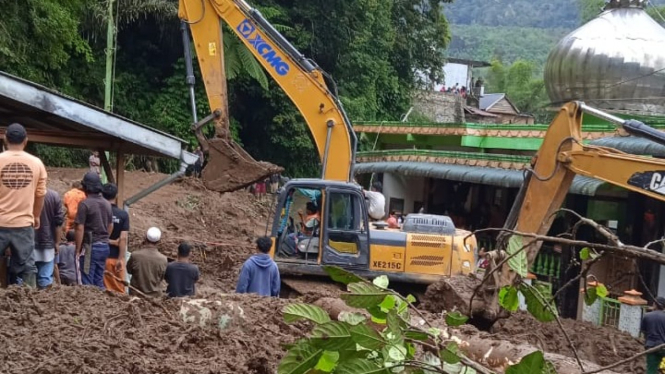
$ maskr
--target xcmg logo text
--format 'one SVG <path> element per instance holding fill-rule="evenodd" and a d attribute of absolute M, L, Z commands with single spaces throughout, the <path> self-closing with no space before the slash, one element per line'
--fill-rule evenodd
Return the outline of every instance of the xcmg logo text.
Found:
<path fill-rule="evenodd" d="M 238 25 L 237 30 L 241 36 L 247 40 L 250 44 L 275 71 L 278 75 L 283 76 L 289 72 L 290 66 L 278 56 L 276 52 L 271 45 L 266 42 L 256 31 L 255 27 L 247 18 Z"/>

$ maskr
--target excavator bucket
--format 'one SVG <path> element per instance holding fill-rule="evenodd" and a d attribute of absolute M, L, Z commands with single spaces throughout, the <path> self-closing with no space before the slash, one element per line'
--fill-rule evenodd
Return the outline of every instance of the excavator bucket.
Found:
<path fill-rule="evenodd" d="M 208 162 L 202 173 L 202 177 L 204 184 L 208 189 L 220 192 L 228 192 L 235 191 L 248 186 L 256 182 L 264 179 L 273 174 L 280 173 L 284 170 L 282 167 L 266 162 L 254 160 L 246 151 L 235 142 L 221 138 L 214 138 L 207 141 L 208 145 Z"/>

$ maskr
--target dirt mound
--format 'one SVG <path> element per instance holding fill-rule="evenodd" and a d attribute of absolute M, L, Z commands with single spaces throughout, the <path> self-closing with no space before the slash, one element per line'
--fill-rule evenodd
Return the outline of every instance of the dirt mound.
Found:
<path fill-rule="evenodd" d="M 425 294 L 420 301 L 423 309 L 433 313 L 438 313 L 445 310 L 450 311 L 458 310 L 465 314 L 468 314 L 469 305 L 469 301 L 480 281 L 476 278 L 472 276 L 455 276 L 448 279 L 444 279 L 428 286 Z M 479 302 L 477 295 L 474 302 Z"/>
<path fill-rule="evenodd" d="M 568 319 L 562 319 L 563 324 L 581 358 L 605 366 L 630 357 L 644 350 L 642 343 L 628 334 L 613 328 L 596 326 L 590 323 Z M 481 337 L 506 340 L 516 344 L 527 342 L 548 352 L 554 352 L 568 356 L 573 357 L 573 353 L 556 322 L 546 323 L 541 323 L 525 311 L 512 314 L 510 318 L 500 321 L 495 325 L 491 334 L 481 332 Z M 633 373 L 645 373 L 645 359 L 639 359 L 629 364 L 613 369 L 618 372 Z"/>
<path fill-rule="evenodd" d="M 0 343 L 3 348 L 0 352 L 0 373 L 121 373 L 146 374 L 159 373 L 168 374 L 202 372 L 209 373 L 268 373 L 274 371 L 283 351 L 279 344 L 293 342 L 300 333 L 298 327 L 284 324 L 280 311 L 286 301 L 278 299 L 268 299 L 242 295 L 219 295 L 210 297 L 228 310 L 237 310 L 239 315 L 230 314 L 223 330 L 214 324 L 202 326 L 192 322 L 185 323 L 181 312 L 182 300 L 158 300 L 159 306 L 140 299 L 108 294 L 90 287 L 56 287 L 46 292 L 14 287 L 0 291 Z"/>
<path fill-rule="evenodd" d="M 581 358 L 605 366 L 632 356 L 643 351 L 643 344 L 628 334 L 613 328 L 596 326 L 590 323 L 569 319 L 563 319 L 562 323 L 570 336 Z M 512 314 L 509 318 L 500 320 L 491 328 L 491 333 L 481 332 L 471 326 L 466 326 L 461 329 L 468 333 L 478 333 L 480 337 L 499 341 L 505 340 L 515 344 L 529 343 L 545 351 L 574 357 L 573 353 L 556 323 L 541 323 L 525 311 Z M 432 313 L 439 313 L 445 310 L 459 310 L 463 313 L 468 313 L 468 302 L 475 289 L 481 282 L 473 277 L 465 277 L 453 277 L 436 283 L 429 286 L 421 304 L 422 308 Z M 643 373 L 645 369 L 644 359 L 640 359 L 631 363 L 615 369 L 620 372 Z M 480 298 L 477 294 L 474 300 L 474 311 L 481 307 Z"/>

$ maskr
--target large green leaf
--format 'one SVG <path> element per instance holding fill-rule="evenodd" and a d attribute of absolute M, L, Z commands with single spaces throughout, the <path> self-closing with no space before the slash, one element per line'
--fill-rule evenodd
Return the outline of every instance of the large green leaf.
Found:
<path fill-rule="evenodd" d="M 402 335 L 402 329 L 406 329 L 406 323 L 398 316 L 397 311 L 393 309 L 388 313 L 387 318 L 387 324 L 389 331 L 396 335 Z"/>
<path fill-rule="evenodd" d="M 372 322 L 379 324 L 386 324 L 387 313 L 383 311 L 381 307 L 378 305 L 374 306 L 366 309 L 370 313 Z"/>
<path fill-rule="evenodd" d="M 454 342 L 450 342 L 446 345 L 445 349 L 441 350 L 440 354 L 443 361 L 449 364 L 456 364 L 460 362 L 459 352 L 458 345 Z"/>
<path fill-rule="evenodd" d="M 593 305 L 596 301 L 598 297 L 597 293 L 597 289 L 594 287 L 589 287 L 585 290 L 584 297 L 584 301 L 586 305 Z"/>
<path fill-rule="evenodd" d="M 385 275 L 381 275 L 373 280 L 372 283 L 378 287 L 382 289 L 387 289 L 389 284 L 389 280 L 387 276 Z"/>
<path fill-rule="evenodd" d="M 381 304 L 389 293 L 380 289 L 372 284 L 364 283 L 352 283 L 348 285 L 348 289 L 352 294 L 344 294 L 340 296 L 350 307 L 366 308 L 368 309 Z"/>
<path fill-rule="evenodd" d="M 377 331 L 370 327 L 364 324 L 361 324 L 351 327 L 350 332 L 352 338 L 354 342 L 363 347 L 369 349 L 374 350 L 378 350 L 382 348 L 386 343 Z"/>
<path fill-rule="evenodd" d="M 282 359 L 278 366 L 278 374 L 304 374 L 317 365 L 319 359 L 323 353 L 323 350 L 313 347 L 306 342 L 303 342 L 290 349 Z"/>
<path fill-rule="evenodd" d="M 508 374 L 556 374 L 556 371 L 552 363 L 544 359 L 543 351 L 536 351 L 523 357 L 518 364 L 509 366 L 504 373 Z"/>
<path fill-rule="evenodd" d="M 604 284 L 600 284 L 596 286 L 596 292 L 599 298 L 604 298 L 608 296 L 608 291 Z"/>
<path fill-rule="evenodd" d="M 387 368 L 381 367 L 375 363 L 371 361 L 364 359 L 354 359 L 340 363 L 335 371 L 335 374 L 389 374 L 390 372 Z"/>
<path fill-rule="evenodd" d="M 396 297 L 393 295 L 387 295 L 380 305 L 382 309 L 389 310 L 387 311 L 394 309 L 396 305 Z"/>
<path fill-rule="evenodd" d="M 387 359 L 394 362 L 400 362 L 405 360 L 407 355 L 408 351 L 406 347 L 402 345 L 393 345 L 388 348 L 388 354 Z"/>
<path fill-rule="evenodd" d="M 345 284 L 347 285 L 351 283 L 361 282 L 365 282 L 366 280 L 360 277 L 355 274 L 336 266 L 323 266 L 323 270 L 330 276 L 333 281 Z"/>
<path fill-rule="evenodd" d="M 340 356 L 339 352 L 333 351 L 324 351 L 317 364 L 315 367 L 316 370 L 329 373 L 333 371 L 339 360 Z"/>
<path fill-rule="evenodd" d="M 514 312 L 518 309 L 519 305 L 518 291 L 515 287 L 511 286 L 505 286 L 500 289 L 499 296 L 499 304 L 504 308 L 509 311 Z"/>
<path fill-rule="evenodd" d="M 347 323 L 347 324 L 355 326 L 365 321 L 366 317 L 362 314 L 354 312 L 342 311 L 338 316 L 338 321 Z"/>
<path fill-rule="evenodd" d="M 548 308 L 547 301 L 536 288 L 523 283 L 520 287 L 520 292 L 524 295 L 527 306 L 527 310 L 538 320 L 542 322 L 550 322 L 556 319 L 557 310 L 554 304 L 550 303 Z"/>
<path fill-rule="evenodd" d="M 468 320 L 468 317 L 458 312 L 450 312 L 452 313 L 447 313 L 445 319 L 448 326 L 454 327 L 462 325 Z"/>
<path fill-rule="evenodd" d="M 519 235 L 511 235 L 509 239 L 508 245 L 506 251 L 509 256 L 510 256 L 519 251 L 519 253 L 514 256 L 507 262 L 510 268 L 522 277 L 526 277 L 528 273 L 527 259 L 526 252 L 523 247 L 524 245 L 523 241 L 523 237 Z"/>
<path fill-rule="evenodd" d="M 311 339 L 312 343 L 315 347 L 322 348 L 326 350 L 341 350 L 354 344 L 353 340 L 349 331 L 345 324 L 341 322 L 333 321 L 316 326 L 312 332 L 312 336 Z"/>
<path fill-rule="evenodd" d="M 321 308 L 313 305 L 299 303 L 301 304 L 289 304 L 283 308 L 283 313 L 285 322 L 290 323 L 303 319 L 307 319 L 316 323 L 320 324 L 332 321 L 331 320 L 327 312 Z"/>
<path fill-rule="evenodd" d="M 417 340 L 422 341 L 426 341 L 431 337 L 426 333 L 421 331 L 415 330 L 408 330 L 406 331 L 405 332 L 405 337 L 409 339 Z"/>

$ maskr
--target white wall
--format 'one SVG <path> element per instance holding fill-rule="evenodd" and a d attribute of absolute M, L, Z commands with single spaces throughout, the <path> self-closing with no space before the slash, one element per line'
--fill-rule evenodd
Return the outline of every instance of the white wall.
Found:
<path fill-rule="evenodd" d="M 454 87 L 455 84 L 458 83 L 460 88 L 463 86 L 470 87 L 470 83 L 469 68 L 467 65 L 454 63 L 448 63 L 443 68 L 445 76 L 445 86 L 447 90 L 450 87 Z M 435 88 L 437 91 L 441 89 L 442 85 L 437 85 Z"/>
<path fill-rule="evenodd" d="M 446 89 L 453 86 L 457 83 L 459 83 L 459 87 L 466 86 L 468 90 L 472 86 L 470 72 L 470 67 L 467 65 L 455 63 L 447 63 L 443 69 L 445 76 L 445 85 Z M 429 79 L 420 71 L 416 71 L 416 75 L 425 81 Z M 434 90 L 439 92 L 443 85 L 444 84 L 438 84 L 434 86 Z"/>
<path fill-rule="evenodd" d="M 661 264 L 660 268 L 659 277 L 659 281 L 657 293 L 657 296 L 664 297 L 665 297 L 665 266 Z"/>
<path fill-rule="evenodd" d="M 413 206 L 415 201 L 419 201 L 423 202 L 424 184 L 426 180 L 422 177 L 414 177 L 397 174 L 385 173 L 383 176 L 383 193 L 386 199 L 386 205 L 385 207 L 387 215 L 390 204 L 390 198 L 403 199 L 404 201 L 404 214 L 413 213 Z"/>

